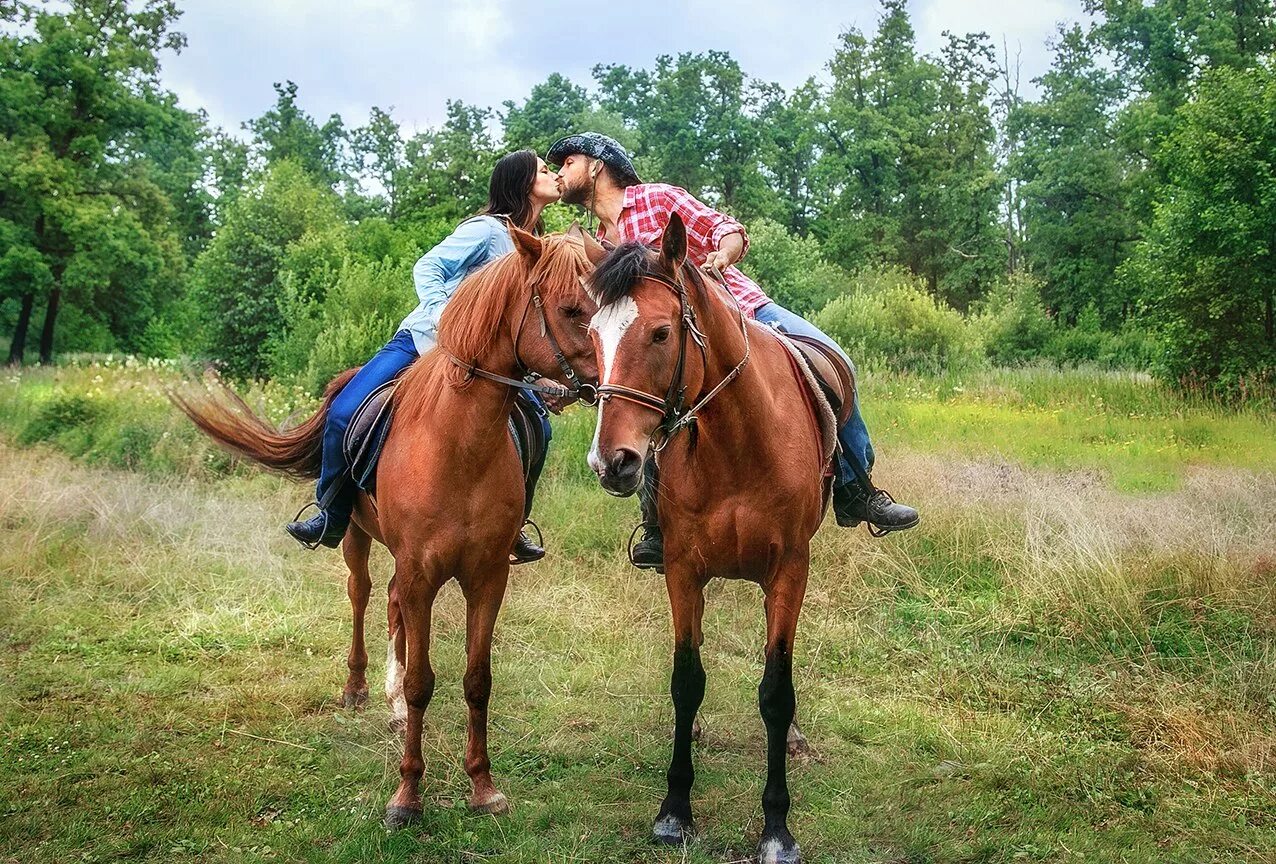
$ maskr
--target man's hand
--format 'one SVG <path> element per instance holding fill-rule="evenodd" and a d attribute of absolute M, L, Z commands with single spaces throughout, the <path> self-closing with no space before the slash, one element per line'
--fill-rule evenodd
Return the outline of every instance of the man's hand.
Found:
<path fill-rule="evenodd" d="M 720 272 L 724 271 L 735 263 L 743 256 L 744 248 L 744 239 L 741 233 L 735 232 L 722 237 L 716 251 L 709 253 L 701 269 L 709 270 L 716 269 Z"/>
<path fill-rule="evenodd" d="M 709 270 L 716 269 L 719 271 L 723 271 L 734 263 L 733 259 L 725 252 L 721 250 L 716 250 L 707 256 L 701 269 Z"/>
<path fill-rule="evenodd" d="M 576 401 L 578 397 L 564 396 L 555 396 L 545 393 L 538 393 L 537 395 L 549 410 L 556 415 L 560 414 L 564 408 Z M 536 377 L 531 383 L 543 386 L 558 387 L 565 390 L 569 388 L 557 380 L 543 377 Z"/>

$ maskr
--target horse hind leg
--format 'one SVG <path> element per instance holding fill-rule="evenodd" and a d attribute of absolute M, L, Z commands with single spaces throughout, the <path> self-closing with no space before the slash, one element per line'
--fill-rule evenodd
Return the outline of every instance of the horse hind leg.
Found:
<path fill-rule="evenodd" d="M 390 712 L 389 724 L 394 731 L 402 731 L 406 726 L 408 710 L 403 688 L 406 669 L 405 665 L 406 657 L 405 632 L 400 608 L 397 583 L 393 577 L 387 589 L 388 596 L 387 607 L 388 629 L 387 654 L 385 672 L 385 696 Z"/>
<path fill-rule="evenodd" d="M 347 591 L 352 610 L 352 631 L 351 644 L 348 656 L 348 677 L 342 692 L 342 703 L 345 708 L 363 708 L 368 701 L 369 689 L 366 677 L 368 658 L 365 641 L 365 616 L 371 588 L 371 582 L 368 566 L 372 538 L 353 522 L 342 542 L 342 553 L 349 572 L 347 583 Z"/>
<path fill-rule="evenodd" d="M 467 805 L 472 811 L 491 814 L 502 814 L 509 811 L 508 799 L 493 783 L 487 745 L 488 710 L 491 688 L 491 647 L 493 631 L 506 588 L 509 564 L 502 560 L 488 577 L 478 579 L 463 589 L 467 605 L 467 665 L 463 683 L 468 712 L 465 769 L 471 781 L 471 794 Z"/>

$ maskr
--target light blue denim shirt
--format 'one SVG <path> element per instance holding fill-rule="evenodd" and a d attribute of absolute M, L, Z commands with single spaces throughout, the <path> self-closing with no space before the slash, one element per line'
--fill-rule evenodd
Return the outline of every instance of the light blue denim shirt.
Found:
<path fill-rule="evenodd" d="M 480 216 L 463 221 L 449 236 L 420 258 L 413 268 L 414 284 L 420 303 L 402 322 L 399 329 L 410 330 L 417 353 L 423 355 L 435 346 L 438 322 L 444 308 L 463 279 L 482 266 L 514 250 L 513 242 L 505 222 L 494 216 Z"/>

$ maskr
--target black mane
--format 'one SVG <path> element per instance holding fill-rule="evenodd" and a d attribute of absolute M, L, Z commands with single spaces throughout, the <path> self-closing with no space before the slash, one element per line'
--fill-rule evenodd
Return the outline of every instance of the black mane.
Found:
<path fill-rule="evenodd" d="M 652 277 L 667 281 L 670 275 L 662 270 L 655 247 L 639 242 L 628 242 L 615 247 L 595 270 L 589 280 L 591 290 L 599 307 L 607 306 L 627 296 L 640 279 Z M 698 271 L 687 259 L 682 264 L 683 275 L 688 278 L 695 294 L 701 296 L 704 292 L 704 284 Z"/>
<path fill-rule="evenodd" d="M 653 247 L 639 242 L 628 242 L 615 247 L 595 270 L 589 280 L 592 291 L 599 306 L 607 306 L 628 295 L 636 283 L 642 278 L 661 275 L 656 264 Z"/>

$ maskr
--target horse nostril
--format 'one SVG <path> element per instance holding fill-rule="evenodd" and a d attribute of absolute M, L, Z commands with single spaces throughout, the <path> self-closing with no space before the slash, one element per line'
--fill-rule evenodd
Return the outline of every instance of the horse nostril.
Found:
<path fill-rule="evenodd" d="M 642 456 L 635 450 L 628 448 L 619 448 L 612 456 L 608 469 L 612 477 L 616 480 L 626 484 L 635 480 L 640 472 L 642 463 Z"/>

